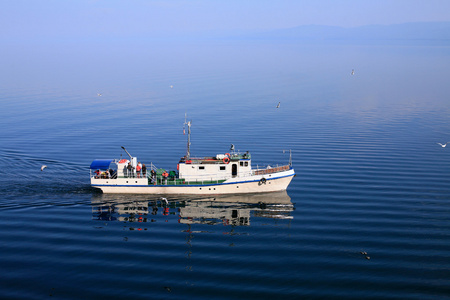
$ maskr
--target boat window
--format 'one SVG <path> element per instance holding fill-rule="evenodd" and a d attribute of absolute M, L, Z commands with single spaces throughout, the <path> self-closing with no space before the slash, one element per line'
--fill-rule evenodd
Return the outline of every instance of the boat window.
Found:
<path fill-rule="evenodd" d="M 199 170 L 204 170 L 206 168 L 203 166 L 199 166 Z"/>
<path fill-rule="evenodd" d="M 220 166 L 220 170 L 226 170 L 226 167 L 224 166 Z"/>
<path fill-rule="evenodd" d="M 240 165 L 241 166 L 243 166 L 243 162 L 241 160 Z"/>
<path fill-rule="evenodd" d="M 245 166 L 248 167 L 248 162 L 245 162 Z"/>

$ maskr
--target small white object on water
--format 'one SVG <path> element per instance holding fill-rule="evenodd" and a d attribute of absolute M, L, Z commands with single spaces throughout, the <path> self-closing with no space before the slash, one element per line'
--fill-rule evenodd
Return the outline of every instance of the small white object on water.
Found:
<path fill-rule="evenodd" d="M 166 198 L 162 197 L 161 196 L 161 200 L 165 202 L 165 204 L 168 204 L 168 200 Z"/>
<path fill-rule="evenodd" d="M 98 95 L 99 97 L 103 95 L 101 93 L 97 93 L 97 97 Z"/>
<path fill-rule="evenodd" d="M 41 167 L 41 171 L 42 171 L 46 168 L 48 167 L 46 165 L 42 165 Z"/>
<path fill-rule="evenodd" d="M 173 85 L 170 85 L 170 88 L 173 88 Z"/>
<path fill-rule="evenodd" d="M 276 107 L 277 108 L 281 107 L 280 106 L 280 102 L 281 103 L 280 101 Z"/>
<path fill-rule="evenodd" d="M 351 75 L 354 75 L 355 71 L 354 73 L 354 69 L 352 69 Z"/>
<path fill-rule="evenodd" d="M 442 148 L 446 147 L 449 142 L 448 142 L 444 144 L 438 143 L 436 144 L 438 144 L 442 147 L 444 147 Z"/>

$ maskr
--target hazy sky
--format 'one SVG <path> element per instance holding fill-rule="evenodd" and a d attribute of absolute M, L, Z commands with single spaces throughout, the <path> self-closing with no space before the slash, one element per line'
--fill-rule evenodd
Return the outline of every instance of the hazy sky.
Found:
<path fill-rule="evenodd" d="M 111 36 L 138 36 L 146 34 L 180 33 L 202 31 L 232 31 L 243 30 L 247 31 L 286 28 L 311 24 L 350 27 L 373 24 L 391 24 L 421 21 L 450 21 L 450 0 L 277 0 L 223 0 L 219 1 L 209 0 L 167 0 L 163 1 L 139 0 L 0 0 L 0 38 L 55 36 L 69 37 L 106 35 Z"/>

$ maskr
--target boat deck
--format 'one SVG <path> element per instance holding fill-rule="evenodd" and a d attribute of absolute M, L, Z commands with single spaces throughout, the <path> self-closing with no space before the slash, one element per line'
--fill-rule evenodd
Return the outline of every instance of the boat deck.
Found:
<path fill-rule="evenodd" d="M 147 172 L 147 174 L 140 174 L 133 173 L 127 176 L 111 176 L 104 172 L 100 174 L 96 174 L 93 172 L 91 172 L 91 178 L 100 179 L 97 183 L 101 183 L 105 179 L 105 183 L 112 184 L 111 180 L 115 181 L 116 179 L 120 181 L 120 180 L 132 178 L 147 178 L 148 182 L 148 185 L 167 186 L 175 186 L 204 185 L 219 184 L 225 182 L 228 178 L 212 179 L 207 176 L 206 175 L 204 180 L 199 179 L 195 180 L 187 180 L 183 178 L 179 178 L 176 176 L 171 176 L 165 177 L 159 174 L 152 176 L 150 172 Z M 270 174 L 278 173 L 290 170 L 292 168 L 288 165 L 279 166 L 273 167 L 268 166 L 264 168 L 260 168 L 252 170 L 248 175 L 251 176 L 258 176 Z M 236 175 L 230 178 L 238 178 Z"/>

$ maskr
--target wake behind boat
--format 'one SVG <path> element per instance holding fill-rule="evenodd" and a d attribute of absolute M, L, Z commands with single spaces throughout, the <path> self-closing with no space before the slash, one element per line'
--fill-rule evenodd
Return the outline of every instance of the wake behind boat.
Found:
<path fill-rule="evenodd" d="M 157 168 L 152 162 L 147 166 L 138 162 L 137 158 L 130 155 L 126 149 L 122 147 L 131 159 L 95 159 L 90 166 L 90 172 L 91 186 L 102 190 L 103 193 L 133 194 L 161 194 L 166 195 L 175 194 L 194 195 L 255 193 L 281 191 L 285 191 L 295 174 L 292 164 L 291 156 L 288 164 L 253 169 L 251 163 L 251 155 L 248 151 L 245 153 L 235 152 L 233 144 L 228 153 L 207 157 L 195 158 L 190 156 L 190 146 L 191 122 L 184 122 L 188 127 L 188 143 L 186 155 L 180 159 L 175 170 L 168 170 Z"/>

